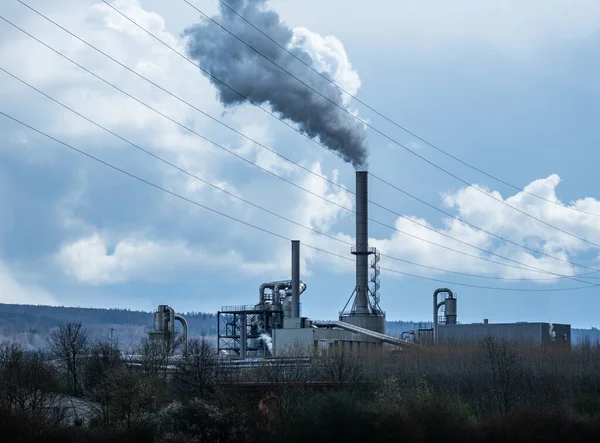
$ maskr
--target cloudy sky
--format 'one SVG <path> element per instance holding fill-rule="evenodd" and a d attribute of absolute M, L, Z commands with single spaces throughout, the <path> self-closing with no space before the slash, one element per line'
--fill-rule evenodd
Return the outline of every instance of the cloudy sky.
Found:
<path fill-rule="evenodd" d="M 284 123 L 268 114 L 286 106 L 316 125 L 342 126 L 367 156 L 370 174 L 370 243 L 382 253 L 381 304 L 389 319 L 429 320 L 432 291 L 447 286 L 459 294 L 459 321 L 550 321 L 583 327 L 598 326 L 600 270 L 600 195 L 597 187 L 599 87 L 600 4 L 596 1 L 516 0 L 411 1 L 227 0 L 258 22 L 266 16 L 287 48 L 384 116 L 465 163 L 459 163 L 345 95 L 234 16 L 223 17 L 218 0 L 188 0 L 197 8 L 281 61 L 293 74 L 369 125 L 335 108 L 256 55 L 244 59 L 247 48 L 182 0 L 117 0 L 107 2 L 164 42 L 160 42 L 99 0 L 5 0 L 0 9 L 0 111 L 56 139 L 55 141 L 0 114 L 0 302 L 149 309 L 166 302 L 179 311 L 216 311 L 223 305 L 254 304 L 261 282 L 289 278 L 290 238 L 302 240 L 302 277 L 308 288 L 301 298 L 304 316 L 334 319 L 354 289 L 352 256 L 354 167 L 298 131 L 307 125 L 289 118 Z M 199 70 L 195 62 L 256 94 L 267 113 L 248 103 L 225 103 L 224 93 Z M 57 140 L 184 198 L 176 197 L 88 158 Z M 26 7 L 23 2 L 135 72 L 137 76 Z M 33 36 L 50 48 L 9 24 L 7 20 Z M 309 245 L 350 259 L 317 251 Z"/>

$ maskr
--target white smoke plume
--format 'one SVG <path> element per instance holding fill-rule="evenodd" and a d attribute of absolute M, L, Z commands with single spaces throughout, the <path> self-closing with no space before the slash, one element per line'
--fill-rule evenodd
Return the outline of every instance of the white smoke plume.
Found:
<path fill-rule="evenodd" d="M 552 341 L 555 341 L 556 339 L 556 331 L 555 333 L 553 323 L 549 323 L 549 334 Z"/>
<path fill-rule="evenodd" d="M 268 334 L 264 333 L 260 335 L 260 337 L 263 343 L 266 345 L 269 352 L 272 353 L 273 348 L 272 339 Z"/>

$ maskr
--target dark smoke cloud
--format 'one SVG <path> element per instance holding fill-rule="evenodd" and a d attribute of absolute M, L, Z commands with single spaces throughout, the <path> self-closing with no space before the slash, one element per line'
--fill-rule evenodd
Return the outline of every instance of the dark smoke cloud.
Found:
<path fill-rule="evenodd" d="M 185 30 L 184 35 L 189 37 L 187 52 L 205 70 L 254 102 L 262 104 L 268 103 L 278 115 L 296 122 L 302 132 L 314 138 L 318 137 L 322 143 L 340 154 L 357 168 L 366 168 L 367 148 L 365 126 L 350 115 L 299 82 L 212 22 L 206 20 Z M 220 15 L 213 18 L 241 39 L 339 105 L 344 106 L 341 92 L 327 81 L 314 73 L 252 28 L 224 6 L 220 4 Z M 281 44 L 287 47 L 293 36 L 292 30 L 280 22 L 278 14 L 265 9 L 265 0 L 226 0 L 231 7 Z M 217 88 L 219 100 L 226 106 L 233 106 L 243 103 L 245 99 L 211 77 L 210 82 Z M 313 67 L 311 56 L 295 47 L 294 54 Z"/>

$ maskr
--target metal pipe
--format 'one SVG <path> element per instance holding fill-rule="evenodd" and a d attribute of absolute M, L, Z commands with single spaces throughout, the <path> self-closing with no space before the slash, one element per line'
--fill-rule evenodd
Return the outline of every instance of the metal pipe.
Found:
<path fill-rule="evenodd" d="M 278 302 L 281 302 L 281 296 L 280 292 L 283 290 L 287 292 L 290 289 L 291 285 L 291 280 L 289 281 L 283 281 L 277 282 L 274 289 L 274 293 L 277 297 L 278 298 Z"/>
<path fill-rule="evenodd" d="M 445 301 L 438 303 L 438 295 L 441 293 L 445 293 L 449 294 L 451 298 L 454 298 L 453 294 L 451 290 L 447 288 L 439 288 L 434 292 L 433 297 L 433 341 L 436 342 L 438 341 L 438 313 L 441 306 L 445 304 Z"/>
<path fill-rule="evenodd" d="M 365 171 L 356 171 L 356 178 L 356 252 L 356 294 L 355 313 L 369 313 L 368 288 L 368 190 L 368 173 Z"/>
<path fill-rule="evenodd" d="M 292 240 L 292 278 L 291 282 L 292 296 L 292 313 L 291 311 L 292 318 L 296 318 L 300 317 L 300 304 L 299 300 L 300 292 L 300 240 Z"/>
<path fill-rule="evenodd" d="M 179 315 L 174 315 L 174 320 L 175 320 L 179 321 L 182 325 L 183 331 L 183 349 L 184 355 L 187 351 L 188 335 L 188 324 L 184 317 L 183 317 Z M 173 324 L 173 328 L 174 330 L 174 326 Z"/>
<path fill-rule="evenodd" d="M 275 286 L 278 282 L 267 282 L 269 283 L 264 283 L 260 285 L 259 290 L 259 302 L 260 304 L 264 304 L 264 293 L 265 289 L 269 289 L 274 290 Z"/>
<path fill-rule="evenodd" d="M 246 359 L 247 353 L 247 315 L 245 314 L 241 314 L 240 321 L 240 356 L 242 359 Z"/>
<path fill-rule="evenodd" d="M 169 321 L 168 325 L 168 329 L 169 349 L 172 354 L 173 353 L 175 348 L 175 312 L 173 308 L 169 306 L 168 309 L 167 307 L 169 314 L 168 321 Z"/>
<path fill-rule="evenodd" d="M 282 280 L 284 281 L 272 282 L 274 285 L 274 293 L 278 295 L 280 291 L 284 290 L 287 293 L 284 295 L 292 295 L 292 280 Z M 305 291 L 307 286 L 306 283 L 300 280 L 299 283 L 299 296 Z"/>

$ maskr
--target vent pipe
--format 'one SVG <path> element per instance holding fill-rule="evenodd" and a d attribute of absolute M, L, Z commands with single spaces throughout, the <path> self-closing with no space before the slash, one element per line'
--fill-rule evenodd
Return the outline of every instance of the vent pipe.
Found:
<path fill-rule="evenodd" d="M 436 342 L 438 341 L 438 326 L 439 320 L 438 316 L 439 308 L 444 305 L 446 306 L 446 310 L 450 305 L 449 317 L 447 317 L 445 321 L 450 318 L 452 322 L 451 324 L 456 324 L 456 300 L 453 293 L 450 289 L 446 288 L 439 288 L 434 292 L 433 297 L 433 341 Z M 441 293 L 446 293 L 449 297 L 438 303 L 438 295 Z"/>
<path fill-rule="evenodd" d="M 300 290 L 300 240 L 292 240 L 292 279 L 291 283 L 292 291 L 292 310 L 291 314 L 292 318 L 300 318 L 300 304 L 299 300 Z"/>
<path fill-rule="evenodd" d="M 369 310 L 368 291 L 368 257 L 369 253 L 368 242 L 368 172 L 364 171 L 356 171 L 356 191 L 355 195 L 356 201 L 356 247 L 354 253 L 356 256 L 356 286 L 355 313 L 360 314 L 367 314 L 371 311 Z"/>
<path fill-rule="evenodd" d="M 186 320 L 183 316 L 175 314 L 174 316 L 174 320 L 178 321 L 181 323 L 183 331 L 183 353 L 185 354 L 187 353 L 188 333 L 188 324 Z"/>

